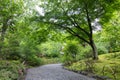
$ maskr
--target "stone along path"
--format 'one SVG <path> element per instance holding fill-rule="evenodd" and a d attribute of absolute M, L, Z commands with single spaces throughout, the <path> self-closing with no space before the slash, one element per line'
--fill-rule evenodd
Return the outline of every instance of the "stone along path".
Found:
<path fill-rule="evenodd" d="M 78 74 L 67 70 L 63 69 L 61 64 L 48 64 L 50 65 L 45 65 L 40 67 L 28 69 L 27 74 L 25 80 L 96 80 L 91 78 L 90 78 L 83 75 Z"/>

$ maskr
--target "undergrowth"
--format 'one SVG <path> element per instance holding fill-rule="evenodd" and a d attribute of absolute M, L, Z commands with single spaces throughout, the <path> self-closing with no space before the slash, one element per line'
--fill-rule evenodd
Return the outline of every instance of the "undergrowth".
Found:
<path fill-rule="evenodd" d="M 11 61 L 1 60 L 0 63 L 0 80 L 22 80 L 23 75 L 24 75 L 25 66 L 18 61 Z"/>
<path fill-rule="evenodd" d="M 69 66 L 65 66 L 66 68 L 71 70 L 78 71 L 85 71 L 90 72 L 96 74 L 100 76 L 105 76 L 111 78 L 113 80 L 119 80 L 120 78 L 119 74 L 120 76 L 120 52 L 117 53 L 111 53 L 100 55 L 99 56 L 99 60 L 86 59 L 73 63 Z"/>

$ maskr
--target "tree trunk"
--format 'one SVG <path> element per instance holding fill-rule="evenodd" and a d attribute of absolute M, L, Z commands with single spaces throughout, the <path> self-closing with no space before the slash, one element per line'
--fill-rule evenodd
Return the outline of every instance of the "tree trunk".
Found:
<path fill-rule="evenodd" d="M 98 60 L 98 53 L 97 48 L 93 40 L 92 40 L 90 45 L 92 49 L 93 53 L 93 57 L 92 55 L 93 59 L 94 60 Z"/>

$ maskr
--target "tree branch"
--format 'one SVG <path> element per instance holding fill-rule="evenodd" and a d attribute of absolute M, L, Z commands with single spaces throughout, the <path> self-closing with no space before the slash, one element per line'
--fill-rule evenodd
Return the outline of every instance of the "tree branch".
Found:
<path fill-rule="evenodd" d="M 60 26 L 66 30 L 67 31 L 74 36 L 75 36 L 89 44 L 91 43 L 79 35 L 74 31 L 70 28 L 62 25 L 50 22 L 43 22 L 45 23 L 54 25 L 59 26 Z"/>
<path fill-rule="evenodd" d="M 73 17 L 72 18 L 66 14 L 68 13 L 63 9 L 65 8 L 61 7 L 65 14 L 74 26 L 75 27 L 77 28 L 83 32 L 89 37 L 90 35 L 85 29 L 81 28 L 77 22 Z M 73 21 L 72 19 L 74 19 Z"/>
<path fill-rule="evenodd" d="M 89 16 L 89 13 L 88 8 L 86 2 L 85 4 L 85 8 L 87 21 L 90 31 L 90 39 L 92 39 L 92 33 L 93 35 L 92 29 L 91 20 Z"/>
<path fill-rule="evenodd" d="M 82 31 L 89 37 L 90 35 L 86 30 L 80 27 L 76 20 L 72 17 L 74 20 L 74 22 L 71 18 L 71 22 L 75 25 L 75 27 L 81 30 Z M 77 25 L 78 26 L 76 26 L 76 25 Z"/>
<path fill-rule="evenodd" d="M 91 43 L 79 35 L 71 29 L 68 27 L 66 27 L 68 32 L 74 36 L 75 36 L 84 41 L 88 43 L 89 44 Z"/>

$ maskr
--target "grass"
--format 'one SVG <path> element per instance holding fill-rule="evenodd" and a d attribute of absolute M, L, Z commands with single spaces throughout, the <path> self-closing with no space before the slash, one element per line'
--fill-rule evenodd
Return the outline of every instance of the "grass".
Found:
<path fill-rule="evenodd" d="M 60 63 L 60 58 L 44 58 L 46 57 L 42 58 L 42 63 L 45 64 L 51 64 Z"/>
<path fill-rule="evenodd" d="M 25 66 L 18 61 L 13 61 L 1 60 L 0 63 L 0 80 L 18 80 L 16 79 L 20 78 L 20 80 L 23 80 L 21 79 L 23 76 L 23 71 L 21 71 L 25 69 Z"/>
<path fill-rule="evenodd" d="M 69 70 L 82 71 L 89 71 L 100 76 L 106 76 L 112 79 L 113 80 L 120 80 L 120 52 L 116 52 L 118 53 L 111 53 L 100 55 L 99 56 L 99 60 L 95 60 L 97 61 L 91 59 L 87 59 L 72 63 L 70 66 L 66 66 L 66 68 L 71 69 Z"/>

